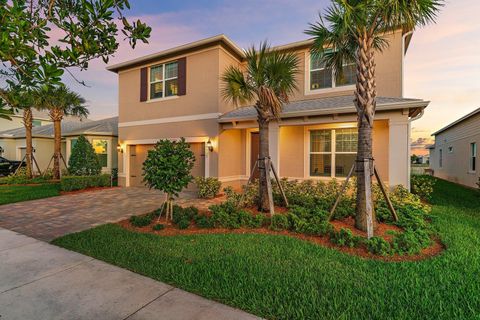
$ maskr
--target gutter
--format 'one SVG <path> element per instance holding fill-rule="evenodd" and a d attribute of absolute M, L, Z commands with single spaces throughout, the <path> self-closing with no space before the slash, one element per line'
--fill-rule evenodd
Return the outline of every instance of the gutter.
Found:
<path fill-rule="evenodd" d="M 310 110 L 291 112 L 285 113 L 280 115 L 280 118 L 288 118 L 308 116 L 317 116 L 322 115 L 341 114 L 356 112 L 355 108 L 352 106 L 347 106 L 349 107 L 344 107 L 332 109 L 314 110 Z M 427 107 L 430 101 L 408 101 L 410 102 L 396 103 L 390 103 L 384 104 L 377 106 L 377 111 L 385 111 L 402 109 L 407 108 L 423 108 L 421 113 L 423 116 L 423 109 Z M 233 121 L 246 121 L 255 120 L 256 116 L 252 115 L 252 116 L 239 117 L 225 118 L 219 118 L 218 123 L 229 123 Z"/>

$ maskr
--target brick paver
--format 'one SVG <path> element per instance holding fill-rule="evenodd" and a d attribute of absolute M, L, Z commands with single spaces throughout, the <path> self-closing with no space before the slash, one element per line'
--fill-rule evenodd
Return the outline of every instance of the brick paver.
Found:
<path fill-rule="evenodd" d="M 159 207 L 166 197 L 160 192 L 140 187 L 131 187 L 129 188 L 117 188 L 91 191 L 5 205 L 0 205 L 0 227 L 15 231 L 41 240 L 48 241 L 63 235 L 88 229 L 94 226 L 122 220 L 130 216 L 147 213 Z M 220 199 L 206 200 L 200 200 L 196 198 L 194 193 L 182 193 L 180 197 L 176 202 L 183 206 L 194 205 L 203 209 L 214 203 L 218 203 Z"/>

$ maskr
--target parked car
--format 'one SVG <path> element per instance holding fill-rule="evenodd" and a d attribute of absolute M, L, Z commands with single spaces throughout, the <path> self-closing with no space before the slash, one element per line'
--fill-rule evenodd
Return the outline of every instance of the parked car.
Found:
<path fill-rule="evenodd" d="M 23 161 L 9 160 L 3 157 L 0 157 L 0 176 L 6 176 L 12 173 L 14 173 L 19 166 L 24 167 L 26 166 L 26 163 Z"/>

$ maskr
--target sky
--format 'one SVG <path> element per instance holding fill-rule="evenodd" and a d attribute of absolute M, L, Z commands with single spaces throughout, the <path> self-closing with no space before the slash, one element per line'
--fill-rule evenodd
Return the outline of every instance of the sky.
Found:
<path fill-rule="evenodd" d="M 420 154 L 426 145 L 432 142 L 430 134 L 480 106 L 480 24 L 477 19 L 480 8 L 480 0 L 447 0 L 435 24 L 416 30 L 406 56 L 404 97 L 425 99 L 431 102 L 423 117 L 412 124 L 412 145 Z M 130 0 L 131 9 L 126 15 L 131 19 L 141 19 L 153 28 L 149 44 L 138 44 L 134 51 L 123 40 L 118 51 L 108 64 L 117 63 L 222 33 L 229 37 L 241 47 L 247 47 L 265 40 L 274 45 L 278 45 L 309 38 L 302 32 L 308 27 L 308 23 L 318 21 L 318 13 L 329 5 L 329 0 L 244 0 L 240 2 L 228 0 L 191 0 L 163 2 L 151 0 Z M 86 98 L 90 106 L 91 118 L 96 119 L 103 118 L 117 114 L 118 81 L 116 74 L 105 70 L 106 65 L 101 60 L 91 62 L 89 70 L 75 73 L 80 79 L 85 81 L 88 86 L 83 86 L 70 79 L 65 79 L 71 88 Z"/>

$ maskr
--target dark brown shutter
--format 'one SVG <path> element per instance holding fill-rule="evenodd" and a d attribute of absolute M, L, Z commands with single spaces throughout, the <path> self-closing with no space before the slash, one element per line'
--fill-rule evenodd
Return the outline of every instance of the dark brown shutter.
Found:
<path fill-rule="evenodd" d="M 140 102 L 148 101 L 147 100 L 147 96 L 148 88 L 147 77 L 148 73 L 147 71 L 147 67 L 143 67 L 145 68 L 141 68 L 140 73 Z"/>
<path fill-rule="evenodd" d="M 186 95 L 186 57 L 182 58 L 177 61 L 178 67 L 178 94 L 179 96 Z"/>

